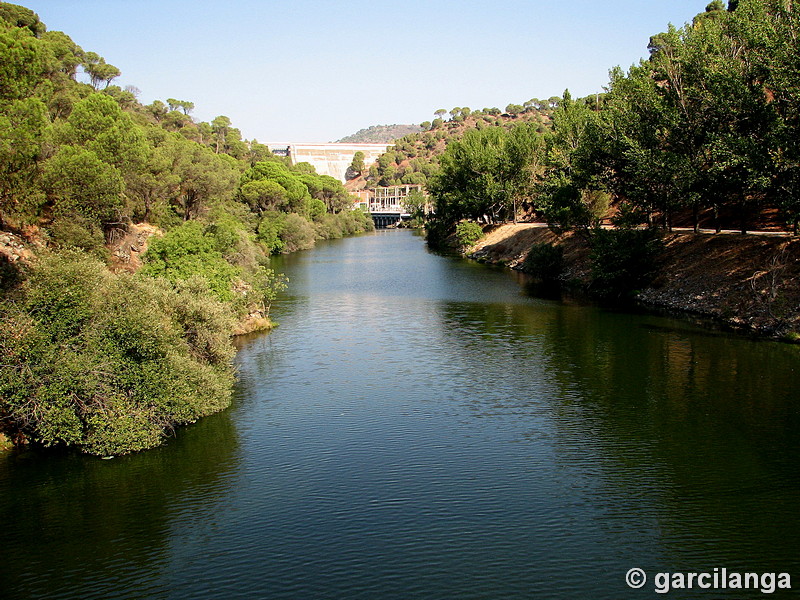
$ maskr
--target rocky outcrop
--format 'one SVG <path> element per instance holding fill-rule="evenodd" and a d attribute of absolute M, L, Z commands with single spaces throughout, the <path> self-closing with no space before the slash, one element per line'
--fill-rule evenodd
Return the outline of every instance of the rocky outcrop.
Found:
<path fill-rule="evenodd" d="M 28 263 L 34 258 L 34 254 L 32 244 L 24 239 L 20 236 L 6 231 L 0 231 L 0 254 L 5 262 L 12 264 L 24 264 Z"/>
<path fill-rule="evenodd" d="M 148 241 L 154 235 L 163 235 L 163 231 L 158 227 L 145 223 L 130 224 L 122 228 L 115 228 L 110 235 L 109 249 L 112 257 L 112 269 L 116 271 L 127 271 L 134 272 L 141 267 L 141 257 L 147 249 Z"/>

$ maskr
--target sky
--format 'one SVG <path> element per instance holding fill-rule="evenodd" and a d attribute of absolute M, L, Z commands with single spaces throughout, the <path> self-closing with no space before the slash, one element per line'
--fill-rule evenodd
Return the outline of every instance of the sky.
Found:
<path fill-rule="evenodd" d="M 195 120 L 206 121 L 226 114 L 246 139 L 269 142 L 328 143 L 372 125 L 418 123 L 434 119 L 434 110 L 468 106 L 474 110 L 560 95 L 568 88 L 575 98 L 602 91 L 614 66 L 627 68 L 646 56 L 649 36 L 665 30 L 670 22 L 680 27 L 705 8 L 708 0 L 504 0 L 497 2 L 465 0 L 344 1 L 316 0 L 15 0 L 38 13 L 49 30 L 62 30 L 86 51 L 95 51 L 123 72 L 114 84 L 139 88 L 142 103 L 171 98 L 193 101 Z"/>

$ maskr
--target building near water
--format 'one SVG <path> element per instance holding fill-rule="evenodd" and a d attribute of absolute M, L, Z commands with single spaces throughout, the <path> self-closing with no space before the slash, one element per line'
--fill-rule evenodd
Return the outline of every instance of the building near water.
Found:
<path fill-rule="evenodd" d="M 378 157 L 386 151 L 391 144 L 335 144 L 268 143 L 267 145 L 275 155 L 289 157 L 292 165 L 304 162 L 310 163 L 316 170 L 318 174 L 331 176 L 345 183 L 347 170 L 353 160 L 355 153 L 361 151 L 364 155 L 364 161 L 367 166 L 376 161 Z"/>

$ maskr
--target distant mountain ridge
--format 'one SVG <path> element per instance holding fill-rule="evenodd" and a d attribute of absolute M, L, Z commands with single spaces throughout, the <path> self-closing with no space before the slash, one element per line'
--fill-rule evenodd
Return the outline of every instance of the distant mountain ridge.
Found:
<path fill-rule="evenodd" d="M 336 143 L 388 143 L 410 134 L 420 132 L 422 128 L 418 125 L 402 124 L 393 124 L 391 125 L 377 125 L 364 129 L 360 130 L 354 134 L 339 139 Z"/>

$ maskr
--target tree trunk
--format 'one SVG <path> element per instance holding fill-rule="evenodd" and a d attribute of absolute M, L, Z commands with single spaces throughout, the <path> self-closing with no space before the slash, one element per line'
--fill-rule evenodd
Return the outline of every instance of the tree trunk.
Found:
<path fill-rule="evenodd" d="M 692 214 L 693 222 L 693 228 L 695 234 L 699 233 L 699 210 L 698 205 L 695 201 L 693 204 L 693 216 Z"/>
<path fill-rule="evenodd" d="M 143 222 L 149 222 L 149 217 L 151 210 L 151 202 L 150 195 L 148 192 L 143 200 L 144 205 L 144 209 Z"/>
<path fill-rule="evenodd" d="M 185 197 L 184 216 L 184 221 L 190 220 L 191 216 L 191 210 L 194 203 L 195 192 L 191 190 L 187 192 Z"/>
<path fill-rule="evenodd" d="M 747 234 L 747 217 L 746 204 L 744 200 L 741 200 L 739 205 L 740 211 L 740 230 L 742 234 Z"/>

